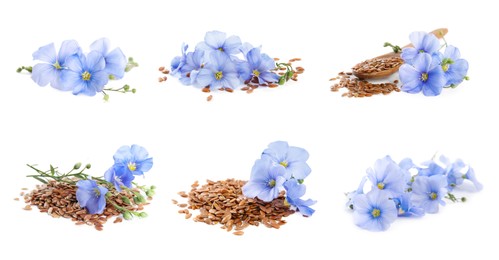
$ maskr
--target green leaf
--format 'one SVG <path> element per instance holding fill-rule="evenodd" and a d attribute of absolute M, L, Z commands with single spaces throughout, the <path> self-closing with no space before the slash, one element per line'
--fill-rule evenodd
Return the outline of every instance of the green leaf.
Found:
<path fill-rule="evenodd" d="M 45 184 L 49 183 L 45 180 L 37 176 L 32 176 L 32 177 Z"/>
<path fill-rule="evenodd" d="M 55 174 L 55 170 L 53 166 L 51 164 L 50 167 L 50 172 L 53 177 Z"/>

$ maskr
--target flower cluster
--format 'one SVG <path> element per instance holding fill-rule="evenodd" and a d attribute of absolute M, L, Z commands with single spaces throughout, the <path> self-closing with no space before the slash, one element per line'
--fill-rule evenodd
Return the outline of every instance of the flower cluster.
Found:
<path fill-rule="evenodd" d="M 41 47 L 33 53 L 33 59 L 42 62 L 30 67 L 21 67 L 16 71 L 20 72 L 24 69 L 31 73 L 32 80 L 40 86 L 45 86 L 49 84 L 54 88 L 63 91 L 71 91 L 75 95 L 83 94 L 81 95 L 94 96 L 98 92 L 103 92 L 106 100 L 109 98 L 105 91 L 115 91 L 124 93 L 129 92 L 135 93 L 135 89 L 131 89 L 128 85 L 118 89 L 108 88 L 104 88 L 108 83 L 109 80 L 120 79 L 124 77 L 124 73 L 139 65 L 131 58 L 127 59 L 120 48 L 110 49 L 110 42 L 105 37 L 97 40 L 90 45 L 90 52 L 84 54 L 78 43 L 74 40 L 67 40 L 62 42 L 58 54 L 56 51 L 54 42 Z"/>
<path fill-rule="evenodd" d="M 463 184 L 465 180 L 470 181 L 478 192 L 483 187 L 476 178 L 473 168 L 459 159 L 453 162 L 441 154 L 419 165 L 414 164 L 408 157 L 397 164 L 389 155 L 376 161 L 374 167 L 367 169 L 367 177 L 363 178 L 357 190 L 347 193 L 348 200 L 347 205 L 354 213 L 354 221 L 357 226 L 372 231 L 382 231 L 387 230 L 397 217 L 420 217 L 427 213 L 438 213 L 440 205 L 445 205 L 444 198 L 456 202 L 465 202 L 465 197 L 458 198 L 451 192 L 457 187 Z M 367 178 L 371 184 L 371 190 L 364 195 L 364 188 Z"/>
<path fill-rule="evenodd" d="M 105 172 L 103 177 L 94 177 L 83 172 L 92 167 L 88 163 L 83 169 L 81 163 L 76 163 L 71 171 L 64 173 L 60 173 L 56 167 L 50 166 L 50 171 L 42 171 L 36 168 L 32 165 L 27 165 L 38 173 L 35 175 L 27 175 L 45 183 L 49 181 L 63 182 L 76 185 L 76 198 L 80 207 L 85 208 L 89 214 L 102 214 L 105 209 L 108 202 L 123 214 L 124 219 L 130 219 L 134 216 L 143 217 L 148 215 L 144 212 L 133 211 L 118 205 L 109 199 L 112 196 L 122 194 L 121 199 L 129 205 L 136 204 L 138 205 L 147 202 L 141 192 L 143 192 L 148 197 L 152 197 L 155 193 L 155 186 L 139 186 L 133 181 L 137 175 L 140 176 L 151 169 L 153 165 L 153 160 L 149 156 L 145 148 L 137 145 L 125 146 L 118 149 L 114 156 L 114 164 Z M 128 197 L 132 198 L 133 202 Z"/>
<path fill-rule="evenodd" d="M 451 87 L 453 88 L 460 84 L 465 79 L 467 79 L 468 63 L 465 59 L 462 59 L 459 49 L 451 45 L 444 44 L 445 48 L 444 52 L 440 51 L 442 47 L 434 34 L 422 32 L 414 32 L 410 34 L 410 39 L 413 46 L 402 49 L 401 57 L 405 62 L 399 69 L 399 76 L 402 83 L 401 90 L 410 93 L 418 93 L 422 91 L 425 96 L 435 96 L 440 94 L 443 88 Z"/>
<path fill-rule="evenodd" d="M 306 187 L 303 183 L 305 178 L 310 174 L 311 169 L 306 162 L 309 156 L 308 152 L 302 148 L 289 146 L 287 142 L 281 141 L 277 141 L 270 144 L 263 152 L 260 159 L 256 160 L 251 172 L 250 180 L 242 187 L 243 194 L 247 197 L 252 198 L 257 197 L 266 202 L 271 201 L 278 197 L 280 192 L 284 190 L 286 193 L 286 202 L 297 209 L 301 213 L 305 216 L 310 216 L 316 211 L 309 207 L 313 205 L 317 202 L 310 199 L 305 200 L 301 199 L 306 191 Z"/>
<path fill-rule="evenodd" d="M 261 47 L 254 47 L 248 43 L 242 43 L 238 36 L 233 36 L 227 37 L 225 33 L 217 31 L 206 32 L 204 41 L 197 44 L 194 51 L 188 52 L 188 44 L 183 44 L 181 49 L 182 55 L 174 58 L 171 62 L 171 75 L 178 78 L 185 85 L 192 85 L 199 88 L 206 88 L 209 90 L 216 90 L 218 89 L 231 91 L 244 84 L 256 86 L 265 86 L 276 83 L 282 85 L 288 80 L 293 78 L 294 71 L 289 64 L 281 63 L 275 63 L 274 59 L 267 55 L 261 52 Z M 279 67 L 286 71 L 282 76 L 275 72 Z"/>

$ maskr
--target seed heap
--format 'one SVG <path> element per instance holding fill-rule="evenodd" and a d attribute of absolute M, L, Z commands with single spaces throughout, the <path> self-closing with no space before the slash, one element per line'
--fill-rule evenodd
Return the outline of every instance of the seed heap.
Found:
<path fill-rule="evenodd" d="M 379 83 L 377 84 L 366 81 L 353 76 L 351 72 L 340 72 L 337 77 L 329 80 L 339 80 L 339 82 L 330 87 L 332 92 L 338 92 L 342 88 L 348 89 L 348 92 L 343 93 L 342 96 L 353 97 L 369 97 L 373 95 L 381 94 L 386 95 L 393 91 L 400 92 L 400 90 L 397 85 L 398 81 L 396 80 L 392 83 Z"/>
<path fill-rule="evenodd" d="M 395 56 L 393 57 L 379 58 L 375 58 L 364 61 L 356 65 L 352 68 L 352 71 L 357 74 L 363 74 L 377 72 L 385 71 L 386 70 L 400 67 L 404 62 L 402 58 Z"/>
<path fill-rule="evenodd" d="M 51 181 L 48 184 L 38 185 L 36 189 L 23 196 L 26 204 L 24 210 L 31 210 L 33 206 L 37 206 L 40 212 L 45 212 L 55 218 L 68 218 L 75 222 L 76 225 L 86 224 L 94 227 L 101 232 L 103 225 L 112 217 L 117 216 L 113 223 L 118 223 L 122 221 L 121 214 L 111 203 L 107 203 L 105 210 L 102 214 L 88 214 L 86 209 L 80 207 L 76 198 L 76 186 L 71 184 L 59 182 Z M 113 202 L 118 205 L 131 211 L 138 211 L 143 209 L 143 206 L 149 204 L 131 205 L 126 204 L 121 197 L 126 196 L 129 200 L 133 201 L 133 197 L 127 193 L 122 192 L 111 195 L 107 198 L 108 202 Z"/>
<path fill-rule="evenodd" d="M 267 227 L 279 229 L 281 225 L 285 225 L 286 221 L 282 219 L 294 213 L 284 202 L 285 198 L 283 193 L 271 202 L 265 202 L 257 198 L 253 199 L 245 197 L 242 193 L 242 186 L 247 182 L 242 180 L 226 179 L 228 180 L 216 181 L 207 180 L 206 184 L 200 187 L 197 181 L 191 185 L 192 189 L 189 193 L 183 192 L 177 193 L 183 198 L 188 198 L 187 203 L 178 204 L 178 201 L 172 200 L 173 203 L 180 207 L 179 214 L 185 214 L 186 219 L 190 218 L 193 214 L 188 210 L 199 210 L 199 215 L 194 216 L 194 221 L 201 222 L 211 225 L 219 224 L 228 232 L 234 230 L 233 235 L 244 235 L 243 229 L 250 225 L 259 226 L 260 223 Z"/>

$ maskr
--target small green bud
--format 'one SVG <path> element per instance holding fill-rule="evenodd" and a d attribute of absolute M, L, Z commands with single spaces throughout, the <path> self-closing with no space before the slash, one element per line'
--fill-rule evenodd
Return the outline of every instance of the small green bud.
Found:
<path fill-rule="evenodd" d="M 128 92 L 130 88 L 130 86 L 128 85 L 124 85 L 124 88 L 123 86 L 124 91 Z"/>
<path fill-rule="evenodd" d="M 124 196 L 121 197 L 121 198 L 124 203 L 128 205 L 131 205 L 131 202 L 128 197 Z"/>
<path fill-rule="evenodd" d="M 149 197 L 153 197 L 155 195 L 155 191 L 152 189 L 146 191 L 146 195 Z"/>
<path fill-rule="evenodd" d="M 136 89 L 134 88 L 130 91 L 135 94 L 136 93 Z"/>
<path fill-rule="evenodd" d="M 286 81 L 285 77 L 283 76 L 282 75 L 279 79 L 279 80 L 278 84 L 281 85 L 283 85 Z"/>
<path fill-rule="evenodd" d="M 90 169 L 91 168 L 91 164 L 86 164 L 85 168 L 88 169 Z"/>
<path fill-rule="evenodd" d="M 304 183 L 304 179 L 299 179 L 296 181 L 300 184 L 303 184 Z"/>
<path fill-rule="evenodd" d="M 76 163 L 73 167 L 74 170 L 78 170 L 81 166 L 82 164 L 83 163 L 80 162 Z"/>
<path fill-rule="evenodd" d="M 461 200 L 462 202 L 466 202 L 467 201 L 466 197 L 462 197 Z"/>
<path fill-rule="evenodd" d="M 129 57 L 128 60 L 128 62 L 132 63 L 133 62 L 133 58 L 131 57 Z"/>
<path fill-rule="evenodd" d="M 133 218 L 132 214 L 128 211 L 127 211 L 123 213 L 123 218 L 126 220 L 131 220 Z"/>
<path fill-rule="evenodd" d="M 153 190 L 157 188 L 156 187 L 155 185 L 151 185 L 153 186 L 149 186 L 151 187 L 149 188 Z"/>
<path fill-rule="evenodd" d="M 20 73 L 23 69 L 24 68 L 20 67 L 15 71 L 18 73 Z"/>
<path fill-rule="evenodd" d="M 139 215 L 140 218 L 144 218 L 148 216 L 149 215 L 145 212 L 140 212 Z"/>
<path fill-rule="evenodd" d="M 464 80 L 468 80 L 466 81 L 470 80 L 470 77 L 469 76 L 465 76 L 464 79 Z"/>
<path fill-rule="evenodd" d="M 115 80 L 116 79 L 114 75 L 110 74 L 109 74 L 108 78 L 109 76 L 109 80 Z"/>
<path fill-rule="evenodd" d="M 107 94 L 105 94 L 103 98 L 105 102 L 106 100 L 106 102 L 109 101 L 109 95 Z"/>

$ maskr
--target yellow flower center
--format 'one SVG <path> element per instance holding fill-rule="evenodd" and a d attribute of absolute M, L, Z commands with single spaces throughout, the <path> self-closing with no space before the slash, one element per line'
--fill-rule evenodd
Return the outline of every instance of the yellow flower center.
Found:
<path fill-rule="evenodd" d="M 82 73 L 81 76 L 84 81 L 89 81 L 91 78 L 91 74 L 87 71 L 86 71 Z"/>
<path fill-rule="evenodd" d="M 218 50 L 222 52 L 224 52 L 224 49 L 221 47 L 219 47 Z"/>
<path fill-rule="evenodd" d="M 133 162 L 129 162 L 127 166 L 130 171 L 135 171 L 136 169 L 136 164 Z"/>
<path fill-rule="evenodd" d="M 443 71 L 446 72 L 447 72 L 449 68 L 449 64 L 444 64 L 442 67 Z"/>
<path fill-rule="evenodd" d="M 259 77 L 260 73 L 259 71 L 255 69 L 254 71 L 253 69 L 253 75 L 257 77 Z"/>
<path fill-rule="evenodd" d="M 100 191 L 97 187 L 93 189 L 95 196 L 98 197 L 100 196 Z"/>
<path fill-rule="evenodd" d="M 431 192 L 429 196 L 431 200 L 436 200 L 438 196 L 435 192 Z"/>
<path fill-rule="evenodd" d="M 428 73 L 422 73 L 421 75 L 421 79 L 424 83 L 425 82 L 428 80 Z"/>
<path fill-rule="evenodd" d="M 275 180 L 271 180 L 268 182 L 268 186 L 271 187 L 275 187 L 276 183 L 276 181 Z"/>
<path fill-rule="evenodd" d="M 223 78 L 223 72 L 221 71 L 219 71 L 215 73 L 215 77 L 218 81 L 219 80 Z"/>
<path fill-rule="evenodd" d="M 385 184 L 381 182 L 380 181 L 377 185 L 378 189 L 383 190 L 385 186 Z"/>
<path fill-rule="evenodd" d="M 378 209 L 376 208 L 372 210 L 371 214 L 374 218 L 378 218 L 381 214 L 381 211 Z"/>
<path fill-rule="evenodd" d="M 288 162 L 287 161 L 283 161 L 279 163 L 281 165 L 285 167 L 286 169 L 288 166 Z"/>
<path fill-rule="evenodd" d="M 53 65 L 57 70 L 61 70 L 62 68 L 57 60 Z"/>

